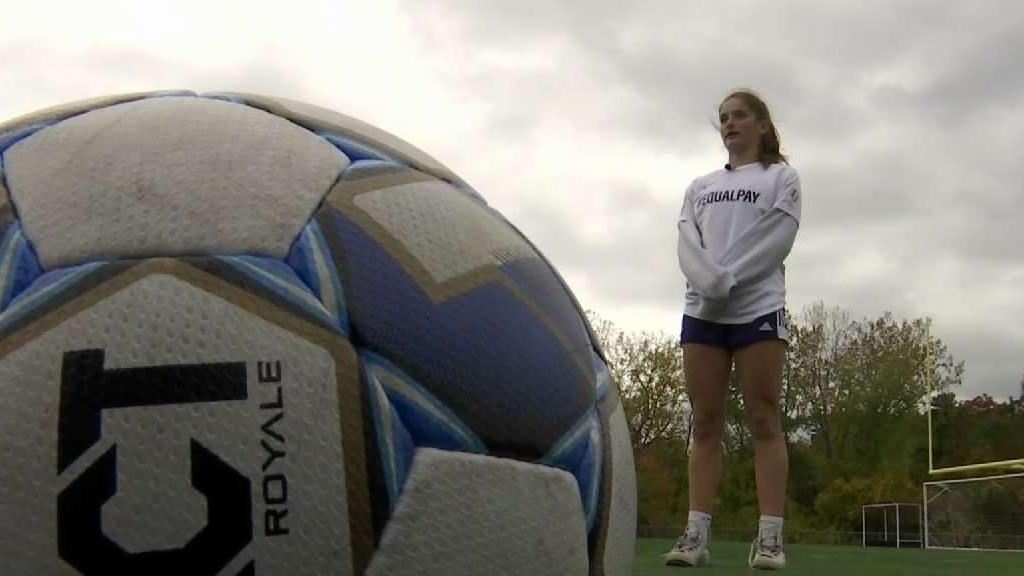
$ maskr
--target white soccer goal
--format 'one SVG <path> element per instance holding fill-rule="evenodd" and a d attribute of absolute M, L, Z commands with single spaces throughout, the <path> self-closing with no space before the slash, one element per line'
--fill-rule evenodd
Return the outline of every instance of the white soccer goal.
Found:
<path fill-rule="evenodd" d="M 1024 473 L 930 482 L 924 483 L 924 539 L 926 548 L 939 549 L 1024 551 Z"/>
<path fill-rule="evenodd" d="M 914 503 L 892 503 L 867 504 L 862 507 L 862 546 L 883 546 L 901 548 L 920 548 L 922 544 L 921 519 L 921 505 Z"/>

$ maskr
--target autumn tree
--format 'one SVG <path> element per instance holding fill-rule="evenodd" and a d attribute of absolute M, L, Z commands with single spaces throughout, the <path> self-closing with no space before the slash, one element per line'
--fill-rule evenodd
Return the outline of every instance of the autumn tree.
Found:
<path fill-rule="evenodd" d="M 612 323 L 589 311 L 588 316 L 595 332 L 601 340 L 612 374 L 619 386 L 625 411 L 631 430 L 634 452 L 638 455 L 659 440 L 678 440 L 687 438 L 689 408 L 683 378 L 682 357 L 678 342 L 666 336 L 650 332 L 630 333 L 620 330 Z"/>

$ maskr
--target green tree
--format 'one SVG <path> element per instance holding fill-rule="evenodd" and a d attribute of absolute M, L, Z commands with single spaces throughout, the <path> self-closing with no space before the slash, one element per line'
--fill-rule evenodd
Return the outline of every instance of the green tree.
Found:
<path fill-rule="evenodd" d="M 966 451 L 982 443 L 1014 450 L 1024 421 L 1024 403 L 1001 404 L 982 399 L 964 408 L 952 392 L 962 378 L 964 367 L 932 333 L 928 319 L 898 320 L 888 313 L 873 319 L 852 320 L 846 311 L 817 302 L 789 321 L 792 337 L 783 378 L 782 404 L 784 433 L 789 447 L 791 471 L 787 515 L 791 527 L 844 531 L 859 531 L 861 505 L 883 501 L 916 501 L 928 470 L 927 409 L 929 397 L 935 406 L 951 405 L 944 415 L 934 411 L 932 420 L 965 432 L 948 449 Z M 637 465 L 640 524 L 680 524 L 685 511 L 687 479 L 686 474 L 689 414 L 681 352 L 674 337 L 648 333 L 627 333 L 590 312 L 591 323 L 603 345 L 610 369 L 619 385 L 632 436 Z M 716 508 L 716 524 L 721 528 L 746 528 L 757 515 L 753 449 L 746 426 L 741 396 L 734 376 L 727 407 L 723 479 Z"/>
<path fill-rule="evenodd" d="M 932 403 L 932 429 L 934 465 L 939 468 L 963 465 L 1016 460 L 1024 458 L 1024 411 L 1020 402 L 1010 398 L 1005 403 L 999 402 L 986 394 L 967 400 L 959 401 L 951 394 L 945 394 L 935 398 Z"/>
<path fill-rule="evenodd" d="M 677 342 L 665 336 L 647 332 L 627 333 L 593 312 L 588 312 L 588 318 L 595 333 L 601 341 L 611 372 L 618 385 L 630 432 L 637 469 L 638 495 L 638 520 L 641 525 L 665 525 L 678 524 L 684 516 L 687 490 L 686 465 L 686 451 L 689 435 L 689 406 L 682 369 L 682 356 Z"/>
<path fill-rule="evenodd" d="M 922 417 L 930 392 L 956 386 L 962 378 L 963 364 L 954 360 L 943 343 L 932 336 L 929 321 L 922 319 L 896 321 L 889 312 L 873 320 L 852 321 L 844 311 L 836 308 L 828 309 L 819 303 L 808 308 L 797 320 L 786 383 L 793 412 L 788 416 L 794 427 L 787 432 L 792 436 L 808 439 L 832 473 L 846 476 L 887 463 L 906 463 L 926 434 Z"/>
<path fill-rule="evenodd" d="M 588 316 L 595 332 L 601 340 L 612 374 L 619 386 L 632 437 L 634 452 L 638 455 L 656 442 L 688 438 L 689 406 L 683 377 L 682 356 L 678 344 L 674 339 L 650 332 L 630 333 L 620 330 L 612 323 L 589 311 Z"/>
<path fill-rule="evenodd" d="M 832 459 L 835 431 L 831 428 L 846 408 L 851 390 L 839 376 L 856 327 L 846 312 L 838 308 L 829 308 L 819 302 L 808 307 L 791 325 L 792 339 L 787 358 L 784 404 L 788 424 L 787 437 L 795 435 L 808 436 L 821 446 L 827 459 Z"/>

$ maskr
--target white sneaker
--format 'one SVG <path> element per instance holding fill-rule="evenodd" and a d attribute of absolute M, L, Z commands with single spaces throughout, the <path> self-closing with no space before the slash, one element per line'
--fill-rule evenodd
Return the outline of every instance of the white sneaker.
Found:
<path fill-rule="evenodd" d="M 778 530 L 767 527 L 760 527 L 758 537 L 752 542 L 748 561 L 751 568 L 770 570 L 776 570 L 784 568 L 786 563 L 785 556 L 782 547 L 782 537 Z"/>
<path fill-rule="evenodd" d="M 665 556 L 665 564 L 669 566 L 695 567 L 710 564 L 710 554 L 707 549 L 708 540 L 706 532 L 700 530 L 695 527 L 688 526 L 685 534 L 679 538 L 673 548 Z"/>

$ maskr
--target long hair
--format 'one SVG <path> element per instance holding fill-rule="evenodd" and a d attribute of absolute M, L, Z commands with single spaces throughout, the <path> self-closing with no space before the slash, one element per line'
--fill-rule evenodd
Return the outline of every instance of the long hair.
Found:
<path fill-rule="evenodd" d="M 780 139 L 767 105 L 757 94 L 749 90 L 737 90 L 730 94 L 722 100 L 722 104 L 732 98 L 740 99 L 753 113 L 756 119 L 767 122 L 768 129 L 766 133 L 762 134 L 759 150 L 758 161 L 766 168 L 772 164 L 781 162 L 789 164 L 787 158 L 781 151 Z"/>

